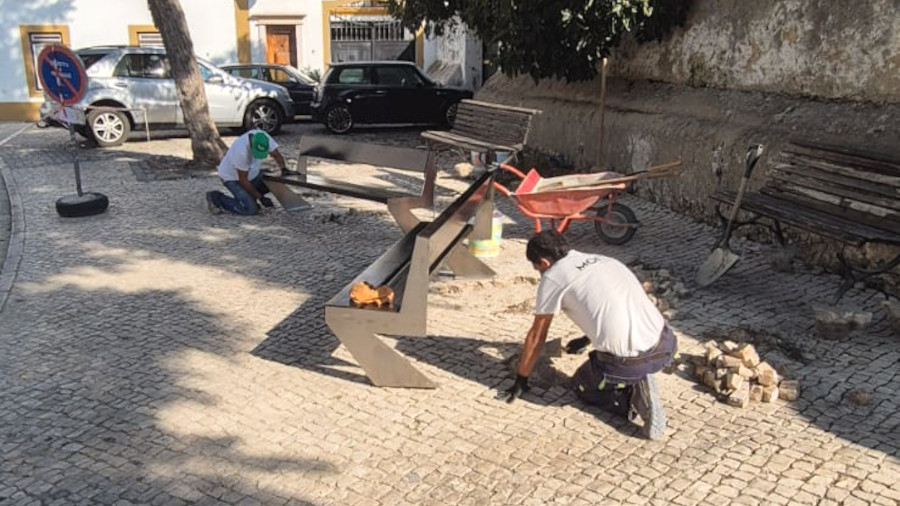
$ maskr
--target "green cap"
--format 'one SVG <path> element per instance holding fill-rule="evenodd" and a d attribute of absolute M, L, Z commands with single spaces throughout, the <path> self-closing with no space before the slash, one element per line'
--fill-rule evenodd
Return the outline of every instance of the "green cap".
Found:
<path fill-rule="evenodd" d="M 264 132 L 257 132 L 252 135 L 250 139 L 251 151 L 253 158 L 260 159 L 264 159 L 268 156 L 269 150 L 269 138 Z"/>

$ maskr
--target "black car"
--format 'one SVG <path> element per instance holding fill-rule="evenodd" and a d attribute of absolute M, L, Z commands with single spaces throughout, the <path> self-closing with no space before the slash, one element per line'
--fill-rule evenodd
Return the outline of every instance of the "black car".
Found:
<path fill-rule="evenodd" d="M 446 87 L 431 81 L 412 63 L 400 61 L 380 62 L 352 62 L 332 64 L 317 88 L 311 105 L 313 120 L 320 121 L 333 133 L 346 133 L 357 124 L 376 124 L 421 123 L 450 125 L 455 118 L 457 105 L 460 100 L 474 97 L 473 93 L 466 89 Z"/>
<path fill-rule="evenodd" d="M 315 87 L 318 83 L 292 66 L 275 64 L 259 63 L 249 63 L 245 64 L 231 64 L 223 65 L 219 67 L 232 75 L 239 77 L 255 79 L 265 81 L 283 86 L 287 89 L 294 103 L 294 115 L 310 115 L 310 104 L 312 100 Z"/>

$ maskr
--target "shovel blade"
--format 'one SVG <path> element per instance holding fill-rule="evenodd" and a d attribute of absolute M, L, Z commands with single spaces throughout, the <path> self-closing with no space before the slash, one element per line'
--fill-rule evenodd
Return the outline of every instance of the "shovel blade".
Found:
<path fill-rule="evenodd" d="M 707 286 L 715 281 L 733 267 L 739 261 L 740 257 L 726 248 L 719 247 L 712 251 L 712 252 L 698 270 L 695 277 L 695 281 L 699 286 L 703 287 Z"/>

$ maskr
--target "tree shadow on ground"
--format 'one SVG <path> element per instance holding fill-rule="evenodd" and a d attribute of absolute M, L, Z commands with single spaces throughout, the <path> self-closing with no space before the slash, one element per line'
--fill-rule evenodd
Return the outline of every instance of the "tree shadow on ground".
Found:
<path fill-rule="evenodd" d="M 279 489 L 241 478 L 248 470 L 274 475 L 296 472 L 335 474 L 334 466 L 328 460 L 261 456 L 245 452 L 243 439 L 216 418 L 225 407 L 212 370 L 192 369 L 190 355 L 208 354 L 226 370 L 234 366 L 235 357 L 227 331 L 218 325 L 218 314 L 199 307 L 176 290 L 129 291 L 126 287 L 106 289 L 96 276 L 83 273 L 29 284 L 28 290 L 15 293 L 19 302 L 7 307 L 0 349 L 0 407 L 0 434 L 6 463 L 19 462 L 0 469 L 0 482 L 13 487 L 0 490 L 0 502 L 55 501 L 72 504 L 111 504 L 121 501 L 162 504 L 236 502 L 247 496 L 264 502 L 283 502 Z M 158 314 L 166 314 L 168 332 L 157 327 Z M 100 276 L 115 285 L 115 268 Z M 136 308 L 123 313 L 109 308 Z M 52 313 L 40 310 L 49 305 L 56 308 Z"/>

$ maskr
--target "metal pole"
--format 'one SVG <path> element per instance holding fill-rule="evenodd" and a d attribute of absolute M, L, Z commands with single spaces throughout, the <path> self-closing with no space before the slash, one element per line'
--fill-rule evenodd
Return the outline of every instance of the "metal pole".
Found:
<path fill-rule="evenodd" d="M 601 66 L 601 78 L 600 101 L 600 113 L 599 136 L 597 159 L 597 166 L 601 171 L 603 168 L 603 144 L 604 122 L 604 116 L 606 92 L 607 69 L 608 63 L 608 58 L 604 57 Z"/>
<path fill-rule="evenodd" d="M 148 143 L 151 141 L 150 136 L 149 123 L 146 106 L 141 108 L 145 125 L 146 137 Z"/>
<path fill-rule="evenodd" d="M 74 128 L 67 107 L 64 105 L 65 116 L 67 121 L 70 137 L 70 141 L 72 145 L 72 152 L 75 175 L 77 193 L 80 198 L 83 195 L 79 161 L 78 156 L 78 147 L 75 136 Z"/>

